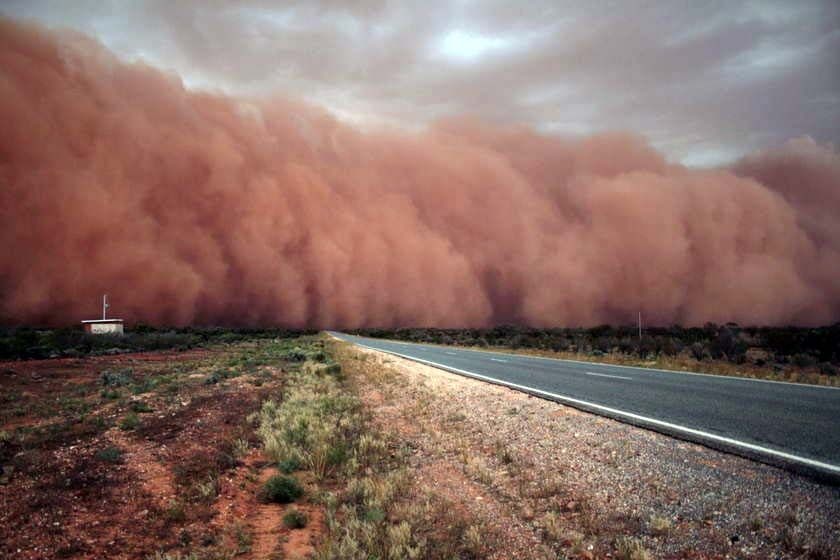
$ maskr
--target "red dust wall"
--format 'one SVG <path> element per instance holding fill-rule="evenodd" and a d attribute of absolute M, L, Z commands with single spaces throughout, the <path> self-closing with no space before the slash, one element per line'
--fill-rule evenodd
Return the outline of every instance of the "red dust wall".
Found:
<path fill-rule="evenodd" d="M 445 120 L 418 134 L 395 132 L 360 133 L 311 105 L 283 99 L 240 99 L 186 90 L 177 77 L 140 64 L 125 64 L 84 36 L 0 22 L 0 322 L 68 324 L 96 313 L 100 294 L 108 291 L 131 322 L 312 326 L 478 326 L 510 321 L 540 326 L 634 322 L 639 310 L 649 323 L 701 324 L 707 321 L 770 324 L 818 324 L 840 320 L 840 157 L 834 148 L 803 139 L 748 158 L 729 169 L 695 170 L 669 164 L 640 138 L 619 132 L 575 140 L 544 136 L 526 128 L 493 126 L 467 119 Z"/>

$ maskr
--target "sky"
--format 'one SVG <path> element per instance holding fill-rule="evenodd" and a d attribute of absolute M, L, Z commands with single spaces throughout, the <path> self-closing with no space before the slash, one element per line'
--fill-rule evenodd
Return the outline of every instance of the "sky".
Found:
<path fill-rule="evenodd" d="M 386 0 L 281 2 L 85 0 L 3 0 L 0 12 L 13 18 L 34 20 L 50 27 L 71 27 L 94 37 L 126 61 L 141 61 L 179 75 L 188 87 L 240 96 L 282 96 L 306 100 L 363 129 L 390 127 L 420 129 L 441 118 L 468 115 L 499 124 L 525 124 L 545 133 L 572 136 L 624 129 L 644 136 L 672 161 L 699 167 L 722 165 L 758 150 L 775 148 L 792 138 L 809 136 L 821 144 L 840 144 L 840 1 L 723 1 L 613 2 L 527 1 L 390 2 Z"/>

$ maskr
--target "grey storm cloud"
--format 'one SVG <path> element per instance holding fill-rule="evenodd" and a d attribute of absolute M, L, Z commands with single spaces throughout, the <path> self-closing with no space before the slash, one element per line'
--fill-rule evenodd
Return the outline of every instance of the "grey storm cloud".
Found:
<path fill-rule="evenodd" d="M 389 2 L 382 0 L 352 2 L 93 1 L 23 1 L 5 2 L 0 11 L 10 16 L 80 30 L 94 36 L 127 60 L 141 59 L 178 74 L 188 86 L 240 95 L 281 95 L 307 99 L 356 124 L 420 127 L 439 118 L 466 114 L 501 123 L 524 123 L 545 132 L 567 135 L 622 129 L 642 134 L 673 160 L 700 166 L 721 164 L 758 149 L 776 147 L 791 138 L 807 135 L 822 143 L 839 143 L 840 129 L 840 3 L 835 1 L 603 2 L 534 1 L 524 2 Z"/>

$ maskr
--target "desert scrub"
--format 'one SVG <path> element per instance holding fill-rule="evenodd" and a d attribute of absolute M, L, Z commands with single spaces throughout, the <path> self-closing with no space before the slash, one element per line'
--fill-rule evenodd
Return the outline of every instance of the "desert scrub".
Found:
<path fill-rule="evenodd" d="M 672 527 L 672 523 L 670 519 L 666 517 L 656 516 L 652 516 L 649 525 L 651 533 L 655 535 L 665 535 L 670 531 Z"/>
<path fill-rule="evenodd" d="M 284 459 L 277 463 L 277 468 L 285 474 L 291 474 L 301 469 L 301 464 L 299 459 L 295 457 L 292 458 Z"/>
<path fill-rule="evenodd" d="M 140 419 L 136 412 L 130 412 L 120 421 L 119 426 L 123 431 L 128 431 L 135 430 L 140 424 Z"/>
<path fill-rule="evenodd" d="M 98 450 L 95 455 L 98 460 L 110 463 L 118 463 L 122 462 L 122 452 L 118 447 L 110 446 L 105 448 Z"/>
<path fill-rule="evenodd" d="M 652 556 L 650 554 L 644 547 L 640 540 L 632 537 L 621 537 L 616 542 L 616 558 L 619 560 L 652 560 Z"/>
<path fill-rule="evenodd" d="M 259 499 L 264 502 L 279 503 L 283 504 L 293 502 L 302 496 L 304 492 L 302 487 L 295 477 L 279 475 L 275 475 L 268 479 L 259 492 Z"/>
<path fill-rule="evenodd" d="M 264 444 L 267 455 L 276 462 L 288 464 L 295 461 L 312 472 L 320 480 L 332 474 L 345 463 L 353 458 L 353 447 L 362 430 L 363 418 L 361 404 L 358 398 L 347 391 L 335 377 L 296 372 L 290 374 L 283 401 L 279 403 L 271 400 L 264 403 L 259 413 L 259 424 L 258 433 Z"/>
<path fill-rule="evenodd" d="M 283 525 L 290 529 L 298 529 L 306 527 L 308 523 L 308 516 L 303 512 L 293 508 L 288 511 L 283 517 Z"/>
<path fill-rule="evenodd" d="M 386 439 L 369 420 L 369 416 L 355 392 L 355 383 L 363 368 L 374 367 L 376 375 L 385 375 L 380 367 L 365 361 L 352 359 L 347 351 L 334 345 L 306 346 L 301 339 L 296 346 L 277 356 L 283 359 L 298 358 L 287 377 L 282 400 L 266 401 L 255 416 L 258 421 L 257 432 L 264 445 L 266 455 L 286 474 L 299 470 L 313 474 L 316 482 L 311 490 L 312 499 L 325 508 L 326 535 L 313 556 L 318 560 L 356 560 L 437 559 L 467 557 L 470 540 L 464 537 L 470 523 L 452 519 L 452 509 L 417 494 L 406 466 L 410 451 L 395 440 Z M 325 478 L 330 481 L 318 487 Z M 323 347 L 324 356 L 317 355 Z"/>

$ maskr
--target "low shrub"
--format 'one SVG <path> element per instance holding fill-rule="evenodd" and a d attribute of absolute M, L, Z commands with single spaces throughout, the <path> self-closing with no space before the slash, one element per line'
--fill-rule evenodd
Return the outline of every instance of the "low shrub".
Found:
<path fill-rule="evenodd" d="M 186 520 L 186 512 L 183 503 L 179 501 L 173 500 L 169 502 L 169 504 L 165 511 L 165 516 L 168 521 L 178 523 L 182 522 Z"/>
<path fill-rule="evenodd" d="M 100 380 L 102 385 L 106 387 L 119 387 L 128 385 L 133 383 L 133 371 L 129 368 L 112 371 L 108 370 L 101 373 Z"/>
<path fill-rule="evenodd" d="M 291 362 L 304 362 L 307 358 L 307 354 L 304 350 L 299 347 L 294 347 L 284 353 L 280 356 L 283 360 Z"/>
<path fill-rule="evenodd" d="M 122 452 L 118 447 L 110 446 L 97 451 L 95 455 L 98 460 L 111 463 L 120 463 L 122 460 Z"/>
<path fill-rule="evenodd" d="M 652 534 L 657 535 L 662 535 L 666 534 L 670 531 L 672 527 L 672 523 L 670 519 L 666 517 L 657 516 L 653 516 L 650 520 L 650 529 Z"/>
<path fill-rule="evenodd" d="M 638 539 L 630 537 L 622 537 L 616 541 L 616 558 L 619 560 L 650 560 L 653 558 L 650 554 L 644 547 L 641 541 Z"/>
<path fill-rule="evenodd" d="M 297 471 L 301 469 L 301 463 L 299 459 L 295 457 L 280 460 L 277 464 L 278 469 L 285 474 L 290 474 Z"/>
<path fill-rule="evenodd" d="M 259 496 L 260 500 L 264 502 L 279 503 L 289 503 L 293 502 L 302 496 L 304 492 L 302 487 L 296 479 L 289 476 L 279 475 L 275 475 L 268 479 L 260 491 Z"/>
<path fill-rule="evenodd" d="M 140 424 L 140 419 L 136 412 L 130 412 L 121 420 L 118 427 L 124 431 L 128 431 L 135 430 Z"/>
<path fill-rule="evenodd" d="M 283 525 L 290 529 L 298 529 L 306 527 L 308 523 L 308 516 L 303 512 L 296 509 L 292 508 L 283 517 Z"/>
<path fill-rule="evenodd" d="M 130 402 L 130 408 L 132 412 L 139 413 L 150 413 L 154 411 L 147 403 L 143 401 L 138 400 Z"/>

